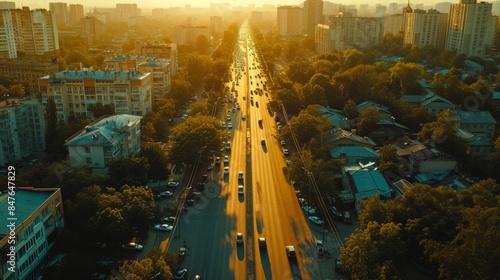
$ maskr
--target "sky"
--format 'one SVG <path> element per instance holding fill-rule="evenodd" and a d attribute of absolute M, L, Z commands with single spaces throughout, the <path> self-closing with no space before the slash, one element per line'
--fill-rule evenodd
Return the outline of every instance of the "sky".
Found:
<path fill-rule="evenodd" d="M 228 3 L 232 6 L 247 6 L 250 4 L 254 4 L 258 7 L 264 4 L 285 5 L 300 5 L 304 0 L 224 0 L 220 1 L 202 0 L 137 0 L 103 0 L 55 0 L 51 1 L 45 0 L 24 0 L 22 1 L 14 1 L 16 4 L 16 8 L 20 8 L 23 6 L 27 6 L 32 9 L 41 8 L 49 9 L 49 2 L 63 2 L 68 4 L 80 4 L 84 5 L 85 9 L 92 7 L 114 7 L 116 3 L 137 3 L 139 8 L 164 8 L 172 6 L 175 7 L 182 7 L 189 4 L 193 7 L 208 7 L 210 3 Z M 390 3 L 408 3 L 404 0 L 332 0 L 329 2 L 345 4 L 368 4 L 373 5 L 378 4 L 387 5 Z M 440 2 L 445 2 L 458 3 L 460 0 L 410 0 L 410 3 L 415 4 L 422 3 L 428 5 L 434 4 Z M 6 1 L 13 2 L 8 0 L 2 0 Z"/>

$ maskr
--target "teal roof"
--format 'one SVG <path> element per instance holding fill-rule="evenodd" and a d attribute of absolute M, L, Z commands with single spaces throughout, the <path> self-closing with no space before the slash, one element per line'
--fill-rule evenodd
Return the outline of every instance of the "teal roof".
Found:
<path fill-rule="evenodd" d="M 324 142 L 325 143 L 330 143 L 343 139 L 348 139 L 355 142 L 366 145 L 374 147 L 377 145 L 373 142 L 373 140 L 368 137 L 365 138 L 347 131 L 340 128 L 335 128 L 330 130 L 325 133 Z"/>
<path fill-rule="evenodd" d="M 162 60 L 159 59 L 155 60 L 151 60 L 141 64 L 138 66 L 152 66 L 150 67 L 158 66 L 162 66 L 169 63 L 169 60 L 164 59 Z"/>
<path fill-rule="evenodd" d="M 390 198 L 392 194 L 392 191 L 381 172 L 376 170 L 371 170 L 362 169 L 350 172 L 351 178 L 356 191 L 355 195 L 358 201 L 362 199 L 368 198 L 379 194 L 385 197 Z"/>
<path fill-rule="evenodd" d="M 330 150 L 329 153 L 332 158 L 347 158 L 352 157 L 356 158 L 373 159 L 378 159 L 380 158 L 378 154 L 374 149 L 366 147 L 354 146 L 342 146 Z"/>
<path fill-rule="evenodd" d="M 118 56 L 108 60 L 106 61 L 115 62 L 125 62 L 131 60 L 145 60 L 148 58 L 144 56 L 131 56 L 121 55 L 123 56 Z"/>
<path fill-rule="evenodd" d="M 500 100 L 500 92 L 498 92 L 496 91 L 492 93 L 492 99 L 496 100 Z"/>
<path fill-rule="evenodd" d="M 456 111 L 457 116 L 459 119 L 461 123 L 468 124 L 496 124 L 496 120 L 493 117 L 489 111 Z"/>
<path fill-rule="evenodd" d="M 372 108 L 378 111 L 379 111 L 383 112 L 387 114 L 391 114 L 391 113 L 388 108 L 388 107 L 375 103 L 371 101 L 366 101 L 357 105 L 356 108 L 359 112 L 367 108 Z"/>
<path fill-rule="evenodd" d="M 323 106 L 319 106 L 319 110 L 322 112 L 324 117 L 328 118 L 332 126 L 339 127 L 343 129 L 351 129 L 351 127 L 349 119 L 341 113 L 341 111 L 329 108 L 327 108 Z"/>
<path fill-rule="evenodd" d="M 34 211 L 41 207 L 54 193 L 54 190 L 40 191 L 33 191 L 17 189 L 15 196 L 15 216 L 17 219 L 15 222 L 17 226 L 21 225 L 25 221 L 32 215 Z M 7 211 L 9 205 L 8 200 L 8 194 L 3 192 L 0 196 L 0 209 L 3 209 L 0 212 L 0 220 L 3 221 L 0 226 L 0 240 L 7 234 L 11 231 L 7 227 L 9 221 L 8 218 L 13 216 L 9 216 L 9 211 Z"/>
<path fill-rule="evenodd" d="M 79 132 L 74 137 L 69 139 L 65 144 L 65 146 L 112 146 L 116 143 L 121 141 L 127 134 L 120 131 L 123 127 L 132 123 L 138 121 L 143 117 L 137 116 L 122 114 L 104 118 L 93 124 L 89 125 Z"/>
<path fill-rule="evenodd" d="M 144 73 L 137 71 L 118 71 L 114 72 L 98 70 L 95 71 L 91 70 L 66 70 L 64 71 L 58 72 L 55 74 L 55 78 L 58 79 L 74 80 L 93 79 L 100 80 L 113 81 L 119 78 L 128 79 L 126 80 L 135 79 L 141 79 L 150 74 L 148 73 Z M 53 75 L 48 75 L 41 78 L 43 79 L 48 79 Z"/>

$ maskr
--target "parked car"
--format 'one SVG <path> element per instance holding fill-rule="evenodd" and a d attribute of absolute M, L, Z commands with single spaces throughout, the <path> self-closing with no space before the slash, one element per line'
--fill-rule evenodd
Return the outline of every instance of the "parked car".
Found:
<path fill-rule="evenodd" d="M 241 180 L 241 182 L 244 178 L 243 172 L 241 171 L 239 171 L 238 176 L 238 180 Z"/>
<path fill-rule="evenodd" d="M 286 148 L 283 149 L 283 154 L 285 155 L 289 155 L 289 150 Z"/>
<path fill-rule="evenodd" d="M 302 209 L 307 212 L 310 216 L 311 215 L 315 214 L 315 209 L 310 206 L 309 206 L 305 205 L 307 206 L 302 206 Z"/>
<path fill-rule="evenodd" d="M 178 187 L 180 184 L 180 182 L 176 181 L 169 181 L 167 184 L 167 186 L 172 187 Z"/>
<path fill-rule="evenodd" d="M 143 249 L 143 246 L 139 244 L 137 244 L 133 242 L 130 243 L 122 245 L 122 249 L 130 250 L 134 250 L 139 251 Z"/>
<path fill-rule="evenodd" d="M 158 224 L 154 226 L 154 229 L 160 231 L 172 231 L 173 227 L 173 226 L 166 224 Z"/>
<path fill-rule="evenodd" d="M 281 145 L 284 146 L 286 145 L 286 142 L 283 140 L 281 140 Z"/>
<path fill-rule="evenodd" d="M 343 214 L 343 219 L 344 223 L 352 223 L 352 219 L 349 211 L 345 211 Z"/>
<path fill-rule="evenodd" d="M 267 248 L 266 243 L 266 239 L 264 237 L 260 237 L 259 239 L 258 237 L 259 248 L 265 250 Z"/>
<path fill-rule="evenodd" d="M 309 221 L 310 221 L 316 224 L 321 226 L 325 224 L 325 222 L 316 216 L 310 216 L 308 217 Z"/>
<path fill-rule="evenodd" d="M 224 174 L 227 174 L 225 175 L 229 174 L 229 167 L 227 166 L 225 167 L 224 168 Z"/>
<path fill-rule="evenodd" d="M 165 192 L 161 192 L 160 195 L 162 197 L 171 197 L 173 196 L 173 192 L 169 191 L 163 191 Z"/>
<path fill-rule="evenodd" d="M 216 164 L 219 164 L 220 162 L 220 157 L 216 157 Z"/>
<path fill-rule="evenodd" d="M 188 271 L 185 267 L 184 269 L 179 270 L 174 277 L 175 280 L 180 280 L 187 279 Z"/>
<path fill-rule="evenodd" d="M 335 264 L 334 262 L 335 268 L 335 272 L 340 273 L 344 272 L 343 271 L 343 267 L 342 263 L 339 259 L 335 259 Z"/>
<path fill-rule="evenodd" d="M 334 206 L 332 206 L 331 209 L 333 215 L 335 219 L 342 220 L 343 218 L 343 214 Z"/>
<path fill-rule="evenodd" d="M 289 258 L 295 258 L 296 256 L 296 252 L 294 246 L 290 245 L 289 245 L 287 246 L 286 247 L 286 253 Z"/>
<path fill-rule="evenodd" d="M 230 156 L 226 155 L 224 157 L 224 163 L 229 163 L 229 157 Z"/>
<path fill-rule="evenodd" d="M 171 223 L 175 222 L 176 218 L 177 217 L 170 216 L 169 217 L 165 217 L 160 220 L 163 222 L 173 222 Z"/>

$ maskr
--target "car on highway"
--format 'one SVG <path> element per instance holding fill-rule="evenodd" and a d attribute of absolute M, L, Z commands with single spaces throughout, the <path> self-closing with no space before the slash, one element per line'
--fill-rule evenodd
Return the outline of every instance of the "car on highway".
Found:
<path fill-rule="evenodd" d="M 285 148 L 283 150 L 283 154 L 285 155 L 289 155 L 289 150 Z"/>
<path fill-rule="evenodd" d="M 176 181 L 169 181 L 167 184 L 167 186 L 172 187 L 178 187 L 180 184 L 180 182 Z"/>
<path fill-rule="evenodd" d="M 325 224 L 325 222 L 318 217 L 316 216 L 310 216 L 309 215 L 308 220 L 318 225 L 322 225 L 321 226 Z"/>
<path fill-rule="evenodd" d="M 242 120 L 246 120 L 246 115 L 242 115 Z"/>
<path fill-rule="evenodd" d="M 244 193 L 244 186 L 243 185 L 239 185 L 238 188 L 238 195 L 243 195 Z"/>
<path fill-rule="evenodd" d="M 172 231 L 173 227 L 173 226 L 166 224 L 158 224 L 154 226 L 154 229 L 160 231 Z"/>
<path fill-rule="evenodd" d="M 220 162 L 220 157 L 216 157 L 216 164 L 219 164 Z"/>
<path fill-rule="evenodd" d="M 238 234 L 237 232 L 236 243 L 239 244 L 243 244 L 243 234 L 239 232 Z"/>
<path fill-rule="evenodd" d="M 162 197 L 171 197 L 173 196 L 173 192 L 169 191 L 163 191 L 165 192 L 161 192 L 160 195 Z"/>
<path fill-rule="evenodd" d="M 227 174 L 225 175 L 229 174 L 229 167 L 227 166 L 225 167 L 224 168 L 224 174 Z"/>
<path fill-rule="evenodd" d="M 143 246 L 139 244 L 137 244 L 133 242 L 130 243 L 122 245 L 122 249 L 129 250 L 134 250 L 139 251 L 143 249 Z"/>
<path fill-rule="evenodd" d="M 224 163 L 229 163 L 229 157 L 230 156 L 226 155 L 224 157 Z"/>
<path fill-rule="evenodd" d="M 231 122 L 229 122 L 228 125 L 228 129 L 232 129 L 233 127 L 233 126 Z"/>
<path fill-rule="evenodd" d="M 284 146 L 286 145 L 286 142 L 283 140 L 281 140 L 281 145 Z"/>
<path fill-rule="evenodd" d="M 261 145 L 265 146 L 266 144 L 265 139 L 262 139 L 261 141 Z"/>
<path fill-rule="evenodd" d="M 286 253 L 289 258 L 295 258 L 296 256 L 296 252 L 294 246 L 290 245 L 289 245 L 287 246 L 286 247 Z"/>
<path fill-rule="evenodd" d="M 262 237 L 258 238 L 259 249 L 260 248 L 262 249 L 265 250 L 267 246 L 266 245 L 266 239 L 263 237 Z"/>
<path fill-rule="evenodd" d="M 238 180 L 243 180 L 244 178 L 243 172 L 241 171 L 239 171 L 238 176 Z"/>
<path fill-rule="evenodd" d="M 180 280 L 187 279 L 188 274 L 188 270 L 185 268 L 180 270 L 179 270 L 174 277 L 174 280 Z"/>
<path fill-rule="evenodd" d="M 307 206 L 302 206 L 302 209 L 307 213 L 311 215 L 315 214 L 315 209 L 310 206 L 305 205 Z"/>
<path fill-rule="evenodd" d="M 213 170 L 213 168 L 212 164 L 209 164 L 207 168 L 208 172 L 209 171 Z"/>

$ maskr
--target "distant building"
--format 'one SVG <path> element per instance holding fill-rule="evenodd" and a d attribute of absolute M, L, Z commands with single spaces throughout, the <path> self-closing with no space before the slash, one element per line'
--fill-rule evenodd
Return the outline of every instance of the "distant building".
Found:
<path fill-rule="evenodd" d="M 250 22 L 256 24 L 262 23 L 264 19 L 264 13 L 261 11 L 251 11 L 250 16 Z"/>
<path fill-rule="evenodd" d="M 96 38 L 101 35 L 105 32 L 106 28 L 103 22 L 95 17 L 91 17 L 87 16 L 80 19 L 81 31 L 81 35 L 82 37 L 87 38 L 92 42 L 93 39 Z"/>
<path fill-rule="evenodd" d="M 210 19 L 210 28 L 211 34 L 220 34 L 223 32 L 222 27 L 222 17 L 220 16 L 211 16 Z"/>
<path fill-rule="evenodd" d="M 3 10 L 16 9 L 16 7 L 15 2 L 1 1 L 0 2 L 0 10 Z"/>
<path fill-rule="evenodd" d="M 15 223 L 15 229 L 10 228 L 8 221 L 2 224 L 0 228 L 0 250 L 3 254 L 0 269 L 0 278 L 5 280 L 16 279 L 39 279 L 44 265 L 48 262 L 47 257 L 51 248 L 52 248 L 65 225 L 61 190 L 57 188 L 37 188 L 17 187 L 15 198 L 16 206 L 15 216 L 16 220 L 11 222 Z M 15 234 L 15 245 L 16 267 L 15 272 L 8 270 L 8 265 L 6 257 L 9 252 L 12 245 L 9 241 L 13 231 Z M 11 204 L 8 193 L 2 192 L 0 195 L 0 209 L 8 209 Z M 0 219 L 7 221 L 12 217 L 7 210 L 2 210 L 0 213 Z"/>
<path fill-rule="evenodd" d="M 80 23 L 80 19 L 84 17 L 84 6 L 81 4 L 70 4 L 69 7 L 69 14 L 68 23 L 74 24 L 78 24 Z"/>
<path fill-rule="evenodd" d="M 476 0 L 460 0 L 459 4 L 451 4 L 448 21 L 445 50 L 454 50 L 459 54 L 464 54 L 468 57 L 476 56 L 479 57 L 484 57 L 485 53 L 487 47 L 493 45 L 494 41 L 494 33 L 491 29 L 495 30 L 497 26 L 496 18 L 492 18 L 492 4 L 485 2 L 478 3 Z"/>
<path fill-rule="evenodd" d="M 107 21 L 106 22 L 107 17 L 106 14 L 101 12 L 97 11 L 97 9 L 93 9 L 95 10 L 92 12 L 87 13 L 87 17 L 94 18 L 100 21 L 104 25 L 105 25 Z"/>
<path fill-rule="evenodd" d="M 0 133 L 0 166 L 4 166 L 27 158 L 33 156 L 34 152 L 44 152 L 46 148 L 45 137 L 45 113 L 44 108 L 40 102 L 36 99 L 8 99 L 0 102 L 0 126 L 2 129 L 2 133 Z"/>
<path fill-rule="evenodd" d="M 338 159 L 343 159 L 347 166 L 360 166 L 359 163 L 366 165 L 372 162 L 376 164 L 380 161 L 380 157 L 376 151 L 372 148 L 356 146 L 340 146 L 329 151 L 331 158 Z"/>
<path fill-rule="evenodd" d="M 492 139 L 482 133 L 474 134 L 466 131 L 462 129 L 458 128 L 456 135 L 461 138 L 466 140 L 468 145 L 468 149 L 467 154 L 474 160 L 487 160 L 492 150 Z"/>
<path fill-rule="evenodd" d="M 341 111 L 321 106 L 320 105 L 319 109 L 322 113 L 322 116 L 327 118 L 330 121 L 331 125 L 335 127 L 344 129 L 349 130 L 351 129 L 351 123 L 349 119 L 344 115 L 343 115 Z"/>
<path fill-rule="evenodd" d="M 57 116 L 60 123 L 67 123 L 70 118 L 93 118 L 93 113 L 88 109 L 91 105 L 99 103 L 103 105 L 110 105 L 116 114 L 127 114 L 143 116 L 152 110 L 152 75 L 149 73 L 142 73 L 138 71 L 121 71 L 117 72 L 85 70 L 67 70 L 40 78 L 39 83 L 39 87 L 42 98 L 42 101 L 45 105 L 49 97 L 53 97 L 57 107 Z"/>
<path fill-rule="evenodd" d="M 368 137 L 363 137 L 351 132 L 344 130 L 340 128 L 335 128 L 325 132 L 323 139 L 323 144 L 328 148 L 326 149 L 331 149 L 342 146 L 355 146 L 368 147 L 372 148 L 376 146 L 375 142 Z"/>
<path fill-rule="evenodd" d="M 476 134 L 481 134 L 486 136 L 490 138 L 490 139 L 494 139 L 494 136 L 496 121 L 493 117 L 489 111 L 456 111 L 456 120 L 459 128 L 471 133 Z"/>
<path fill-rule="evenodd" d="M 19 52 L 28 55 L 42 55 L 53 52 L 59 49 L 59 45 L 58 30 L 56 22 L 55 14 L 45 10 L 30 10 L 27 6 L 22 9 L 10 10 L 0 10 L 0 58 L 17 58 Z"/>
<path fill-rule="evenodd" d="M 427 46 L 431 46 L 441 50 L 444 49 L 446 29 L 446 25 L 448 14 L 440 13 L 435 10 L 429 10 L 426 12 L 422 10 L 413 10 L 408 6 L 407 8 L 409 11 L 403 14 L 405 18 L 404 22 L 405 24 L 404 29 L 403 44 L 417 46 L 420 48 Z"/>
<path fill-rule="evenodd" d="M 68 18 L 68 7 L 67 3 L 59 2 L 51 2 L 53 3 L 49 3 L 49 10 L 56 15 L 57 25 L 60 26 L 64 26 L 67 24 Z"/>
<path fill-rule="evenodd" d="M 135 47 L 135 51 L 136 55 L 141 56 L 156 58 L 165 59 L 170 59 L 170 69 L 172 77 L 176 75 L 178 68 L 178 55 L 177 44 L 171 43 L 147 42 L 136 41 Z"/>
<path fill-rule="evenodd" d="M 172 40 L 177 44 L 182 45 L 195 45 L 197 42 L 199 36 L 204 36 L 210 43 L 210 31 L 208 26 L 197 26 L 183 25 L 179 25 L 174 27 L 173 32 L 173 36 Z"/>
<path fill-rule="evenodd" d="M 380 196 L 381 199 L 388 199 L 392 198 L 392 190 L 389 186 L 383 175 L 380 171 L 366 169 L 359 166 L 355 167 L 351 166 L 346 166 L 342 168 L 342 178 L 343 188 L 350 190 L 354 194 L 356 210 L 360 211 L 359 205 L 361 201 L 374 196 Z"/>
<path fill-rule="evenodd" d="M 455 106 L 452 102 L 445 98 L 427 89 L 426 94 L 422 95 L 403 95 L 400 99 L 414 106 L 422 106 L 429 114 L 435 115 L 439 113 L 447 110 L 451 110 L 455 108 Z"/>
<path fill-rule="evenodd" d="M 303 27 L 303 23 L 302 21 L 303 17 L 302 12 L 303 14 L 302 8 L 295 6 L 279 6 L 277 9 L 278 26 L 279 36 L 297 36 L 302 34 Z"/>
<path fill-rule="evenodd" d="M 390 34 L 388 33 L 395 35 L 403 31 L 403 15 L 401 14 L 393 14 L 385 16 L 384 21 L 384 34 Z"/>
<path fill-rule="evenodd" d="M 323 0 L 305 0 L 303 3 L 303 21 L 302 19 L 303 27 L 303 33 L 313 37 L 315 33 L 315 28 L 317 24 L 323 23 Z"/>
<path fill-rule="evenodd" d="M 91 167 L 94 173 L 103 174 L 107 174 L 108 170 L 108 166 L 112 161 L 123 158 L 129 158 L 135 156 L 139 156 L 141 151 L 141 121 L 142 117 L 129 115 L 117 115 L 109 117 L 103 117 L 89 125 L 66 140 L 65 146 L 68 148 L 70 162 L 75 166 L 87 165 Z"/>
<path fill-rule="evenodd" d="M 128 23 L 130 18 L 141 16 L 141 11 L 137 6 L 137 4 L 116 4 L 115 14 L 116 13 L 115 19 L 117 22 L 121 22 Z"/>
<path fill-rule="evenodd" d="M 41 62 L 23 61 L 19 59 L 0 59 L 0 74 L 9 76 L 18 80 L 18 81 L 29 86 L 24 90 L 30 94 L 34 94 L 38 92 L 38 80 L 42 77 L 58 71 L 58 67 L 57 63 L 49 62 Z"/>

